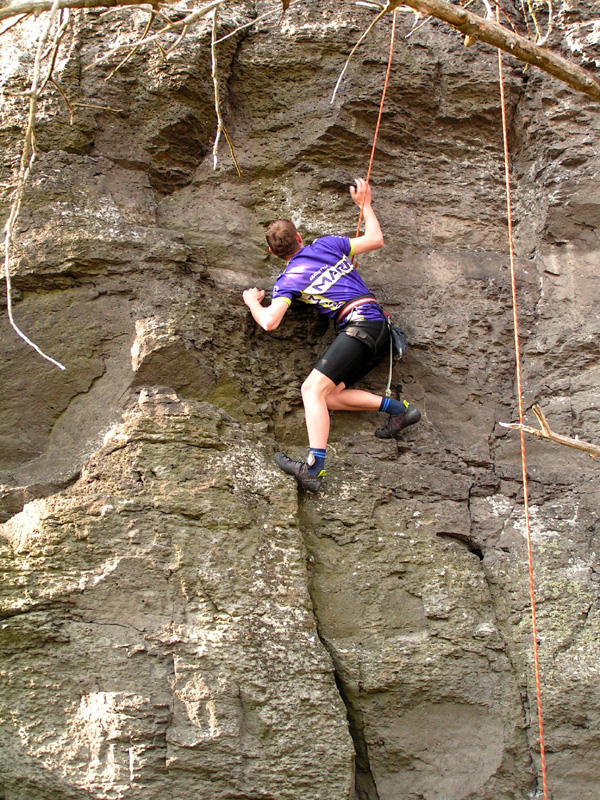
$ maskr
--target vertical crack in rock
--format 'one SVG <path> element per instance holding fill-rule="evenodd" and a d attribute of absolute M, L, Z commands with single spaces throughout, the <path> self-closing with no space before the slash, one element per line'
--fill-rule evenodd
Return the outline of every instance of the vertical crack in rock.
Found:
<path fill-rule="evenodd" d="M 334 668 L 335 682 L 340 696 L 346 707 L 349 730 L 354 746 L 356 754 L 355 767 L 355 786 L 356 800 L 380 800 L 374 777 L 371 770 L 369 758 L 368 745 L 365 737 L 363 716 L 361 711 L 353 704 L 350 694 L 337 666 L 334 655 L 330 652 L 322 638 L 319 637 L 330 654 Z"/>
<path fill-rule="evenodd" d="M 523 727 L 523 737 L 520 742 L 521 750 L 521 755 L 526 761 L 526 770 L 531 777 L 534 784 L 531 788 L 533 794 L 540 782 L 540 777 L 537 773 L 536 763 L 527 731 L 533 710 L 530 704 L 526 683 L 521 675 L 527 665 L 519 663 L 518 654 L 515 650 L 515 643 L 511 637 L 506 625 L 506 612 L 502 613 L 502 605 L 507 603 L 505 594 L 494 579 L 492 572 L 485 560 L 486 552 L 493 549 L 491 545 L 482 540 L 477 532 L 471 504 L 473 496 L 470 491 L 467 505 L 470 521 L 470 530 L 468 535 L 463 539 L 459 537 L 449 537 L 463 544 L 480 559 L 480 570 L 486 585 L 490 601 L 489 606 L 490 611 L 493 616 L 493 624 L 501 642 L 501 648 L 510 670 L 514 683 L 521 715 Z"/>
<path fill-rule="evenodd" d="M 526 751 L 524 754 L 528 761 L 528 768 L 532 775 L 536 775 L 536 766 L 528 736 L 526 732 L 533 710 L 530 705 L 527 687 L 523 685 L 523 681 L 520 675 L 520 669 L 517 655 L 514 651 L 513 645 L 506 631 L 505 626 L 498 611 L 498 603 L 506 600 L 501 594 L 499 595 L 483 559 L 481 563 L 481 569 L 490 597 L 490 610 L 493 614 L 493 621 L 497 632 L 502 642 L 502 650 L 505 655 L 513 677 L 516 688 L 518 692 L 525 734 Z"/>
<path fill-rule="evenodd" d="M 346 708 L 348 726 L 355 750 L 355 795 L 354 800 L 380 800 L 375 780 L 371 770 L 367 743 L 364 731 L 364 724 L 362 712 L 356 708 L 352 698 L 350 689 L 343 677 L 339 662 L 334 651 L 321 634 L 318 617 L 315 611 L 315 618 L 319 639 L 330 657 L 333 665 L 335 683 L 340 696 Z"/>
<path fill-rule="evenodd" d="M 167 712 L 167 716 L 164 731 L 164 766 L 165 774 L 169 775 L 169 740 L 170 732 L 172 728 L 175 711 L 175 693 L 176 677 L 175 654 L 172 650 L 170 656 L 170 669 L 167 675 L 167 683 L 171 688 Z M 172 616 L 172 626 L 174 626 L 174 613 Z"/>
<path fill-rule="evenodd" d="M 318 637 L 322 645 L 329 655 L 333 666 L 335 684 L 346 709 L 348 727 L 355 750 L 355 794 L 353 800 L 380 800 L 375 780 L 371 770 L 368 748 L 368 744 L 365 737 L 363 715 L 353 702 L 351 690 L 343 676 L 343 670 L 333 649 L 321 633 L 320 622 L 313 600 L 313 610 Z M 310 580 L 308 588 L 312 599 Z"/>

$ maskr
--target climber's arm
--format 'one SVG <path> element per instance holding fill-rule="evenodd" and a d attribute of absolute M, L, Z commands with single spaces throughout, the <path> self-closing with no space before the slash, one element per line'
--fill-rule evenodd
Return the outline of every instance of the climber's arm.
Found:
<path fill-rule="evenodd" d="M 265 296 L 265 291 L 254 287 L 244 291 L 243 296 L 244 303 L 248 306 L 253 317 L 258 324 L 266 331 L 271 331 L 277 329 L 291 302 L 286 298 L 280 297 L 273 300 L 269 306 L 262 306 L 262 301 Z"/>
<path fill-rule="evenodd" d="M 372 208 L 371 201 L 371 189 L 364 179 L 356 179 L 356 187 L 350 186 L 350 193 L 352 198 L 357 205 L 363 209 L 364 229 L 363 235 L 350 240 L 353 255 L 358 255 L 365 252 L 376 250 L 382 247 L 384 243 L 384 239 L 378 219 Z"/>

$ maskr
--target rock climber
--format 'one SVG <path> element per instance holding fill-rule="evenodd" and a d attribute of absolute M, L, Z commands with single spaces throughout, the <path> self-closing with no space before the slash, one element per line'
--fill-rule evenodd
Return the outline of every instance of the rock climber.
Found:
<path fill-rule="evenodd" d="M 389 353 L 389 328 L 385 314 L 365 284 L 351 260 L 355 256 L 382 248 L 384 241 L 378 219 L 372 208 L 370 187 L 364 179 L 358 179 L 350 191 L 353 201 L 363 209 L 364 234 L 355 238 L 325 236 L 305 245 L 294 224 L 288 219 L 278 219 L 267 226 L 266 237 L 270 252 L 287 262 L 286 268 L 278 277 L 272 291 L 271 304 L 262 306 L 266 291 L 255 287 L 243 291 L 243 298 L 255 321 L 266 331 L 276 330 L 294 298 L 315 306 L 319 312 L 334 320 L 338 333 L 301 386 L 309 444 L 309 452 L 306 461 L 295 461 L 280 451 L 274 458 L 278 466 L 296 479 L 301 488 L 318 493 L 323 479 L 331 410 L 388 412 L 389 417 L 384 427 L 374 432 L 381 439 L 396 438 L 403 429 L 418 422 L 421 416 L 419 410 L 405 400 L 396 400 L 351 387 L 361 379 Z"/>

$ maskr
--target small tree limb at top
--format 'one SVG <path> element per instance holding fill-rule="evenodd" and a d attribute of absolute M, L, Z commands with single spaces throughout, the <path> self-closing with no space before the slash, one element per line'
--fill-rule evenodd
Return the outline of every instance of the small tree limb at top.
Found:
<path fill-rule="evenodd" d="M 110 8 L 130 6 L 139 6 L 148 5 L 158 8 L 163 5 L 176 3 L 176 0 L 150 0 L 146 2 L 138 0 L 58 0 L 57 8 L 81 9 Z M 17 0 L 17 2 L 0 6 L 0 21 L 22 14 L 28 14 L 32 13 L 36 15 L 45 11 L 49 11 L 54 5 L 53 0 Z M 214 0 L 198 11 L 200 17 L 209 13 L 228 0 Z"/>
<path fill-rule="evenodd" d="M 573 88 L 595 99 L 600 101 L 600 83 L 585 69 L 552 51 L 529 40 L 491 20 L 480 17 L 459 6 L 445 0 L 389 0 L 387 11 L 392 10 L 400 6 L 406 6 L 446 22 L 470 38 L 481 41 L 507 52 L 519 60 L 533 65 L 564 82 Z"/>
<path fill-rule="evenodd" d="M 577 438 L 570 437 L 555 433 L 551 429 L 539 405 L 534 405 L 532 409 L 540 425 L 540 429 L 533 428 L 529 426 L 516 423 L 498 423 L 503 427 L 522 431 L 547 440 L 586 452 L 593 458 L 600 457 L 600 446 L 582 441 Z"/>

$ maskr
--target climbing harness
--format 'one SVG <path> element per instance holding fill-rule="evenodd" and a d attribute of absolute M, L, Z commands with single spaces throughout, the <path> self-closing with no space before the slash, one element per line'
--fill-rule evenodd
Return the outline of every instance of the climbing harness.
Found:
<path fill-rule="evenodd" d="M 548 800 L 546 776 L 546 768 L 542 712 L 537 636 L 537 626 L 530 521 L 524 432 L 521 428 L 520 436 L 522 476 L 528 559 L 530 602 L 532 618 L 532 636 L 540 746 L 541 769 L 544 800 Z M 520 350 L 517 305 L 515 271 L 514 248 L 512 225 L 510 176 L 505 95 L 504 90 L 502 56 L 501 50 L 498 48 L 498 59 L 502 122 L 508 226 L 511 283 L 516 363 L 516 372 L 519 418 L 520 424 L 523 425 L 523 407 Z M 499 23 L 499 7 L 496 5 L 496 19 Z"/>
<path fill-rule="evenodd" d="M 380 335 L 375 339 L 369 335 L 357 325 L 347 324 L 344 330 L 348 335 L 361 339 L 369 346 L 374 356 L 387 329 L 389 336 L 390 350 L 388 380 L 385 392 L 386 397 L 391 397 L 391 387 L 393 364 L 402 357 L 408 346 L 408 339 L 405 333 L 392 323 L 390 315 L 382 308 L 373 296 L 362 296 L 348 301 L 339 311 L 335 318 L 335 325 L 337 329 L 353 309 L 370 304 L 376 305 L 384 316 L 386 327 L 382 327 Z"/>
<path fill-rule="evenodd" d="M 378 305 L 377 300 L 371 296 L 362 296 L 351 300 L 344 304 L 335 317 L 335 324 L 337 327 L 354 308 L 369 304 L 373 304 Z"/>

